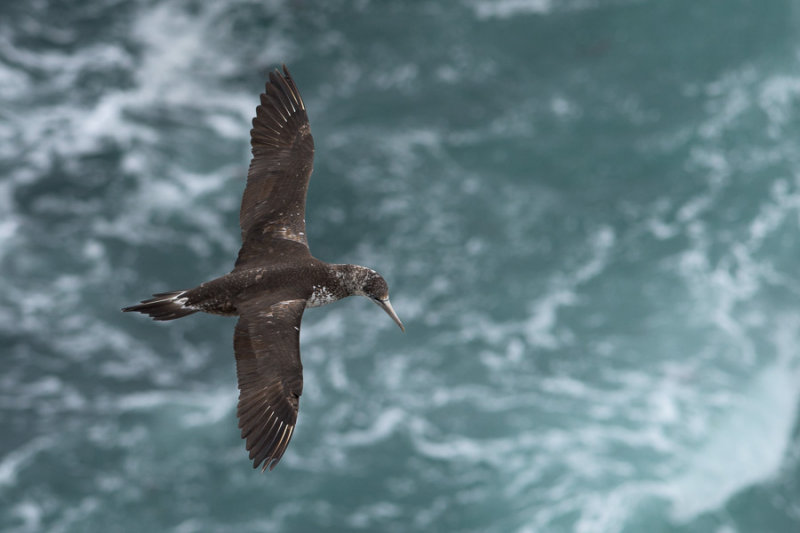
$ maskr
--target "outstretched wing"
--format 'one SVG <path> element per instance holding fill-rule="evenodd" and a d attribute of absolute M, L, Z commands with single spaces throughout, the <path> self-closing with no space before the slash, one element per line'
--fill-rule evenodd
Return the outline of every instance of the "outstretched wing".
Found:
<path fill-rule="evenodd" d="M 296 423 L 299 401 L 303 385 L 299 346 L 300 325 L 306 301 L 301 299 L 274 302 L 270 306 L 259 300 L 250 301 L 240 306 L 241 314 L 235 330 L 234 341 L 238 383 L 240 391 L 237 413 L 242 438 L 246 439 L 246 447 L 255 469 L 263 462 L 262 471 L 269 467 L 271 471 L 281 458 L 291 439 Z"/>
<path fill-rule="evenodd" d="M 236 264 L 245 263 L 254 255 L 275 254 L 293 255 L 309 253 L 305 230 L 305 206 L 307 187 L 313 167 L 314 144 L 304 104 L 299 92 L 285 65 L 281 74 L 278 70 L 271 73 L 264 93 L 260 95 L 261 103 L 257 108 L 251 131 L 252 157 L 240 212 L 240 220 L 243 244 Z"/>

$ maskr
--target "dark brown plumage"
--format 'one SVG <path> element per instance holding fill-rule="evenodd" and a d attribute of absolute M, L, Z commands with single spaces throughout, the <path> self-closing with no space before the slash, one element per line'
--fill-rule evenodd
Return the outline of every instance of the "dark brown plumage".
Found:
<path fill-rule="evenodd" d="M 155 320 L 173 320 L 199 311 L 239 317 L 234 336 L 237 377 L 240 391 L 237 413 L 242 435 L 254 467 L 273 468 L 281 458 L 293 436 L 303 384 L 299 345 L 301 319 L 306 308 L 320 306 L 351 295 L 367 296 L 384 309 L 402 329 L 402 324 L 389 303 L 387 284 L 376 271 L 357 265 L 333 265 L 314 259 L 309 250 L 305 230 L 305 202 L 309 179 L 313 168 L 314 145 L 304 103 L 285 65 L 282 73 L 272 72 L 252 123 L 251 140 L 253 157 L 250 165 L 240 213 L 242 244 L 234 268 L 230 273 L 189 290 L 162 293 L 122 310 L 146 313 Z"/>

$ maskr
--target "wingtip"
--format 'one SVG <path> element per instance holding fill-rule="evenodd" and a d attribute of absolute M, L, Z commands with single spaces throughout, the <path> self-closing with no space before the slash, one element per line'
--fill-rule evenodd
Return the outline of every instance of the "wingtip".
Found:
<path fill-rule="evenodd" d="M 260 469 L 260 473 L 265 473 L 268 469 L 271 473 L 280 460 L 278 459 L 268 458 L 259 463 L 254 461 L 253 465 L 253 469 Z"/>

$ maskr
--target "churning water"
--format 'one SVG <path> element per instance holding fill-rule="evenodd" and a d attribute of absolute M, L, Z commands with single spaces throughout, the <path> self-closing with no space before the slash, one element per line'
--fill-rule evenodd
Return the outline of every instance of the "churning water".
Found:
<path fill-rule="evenodd" d="M 0 530 L 11 532 L 244 531 L 794 533 L 800 531 L 800 148 L 800 8 L 792 0 L 471 0 L 403 2 L 352 1 L 34 0 L 1 3 L 0 17 Z M 353 299 L 306 313 L 301 337 L 306 387 L 292 444 L 277 470 L 265 475 L 252 471 L 236 426 L 232 319 L 196 315 L 163 325 L 118 310 L 154 292 L 190 287 L 230 270 L 239 246 L 238 208 L 249 158 L 248 127 L 269 69 L 287 62 L 307 103 L 317 150 L 306 215 L 312 252 L 322 260 L 366 264 L 385 274 L 406 334 L 369 301 Z"/>

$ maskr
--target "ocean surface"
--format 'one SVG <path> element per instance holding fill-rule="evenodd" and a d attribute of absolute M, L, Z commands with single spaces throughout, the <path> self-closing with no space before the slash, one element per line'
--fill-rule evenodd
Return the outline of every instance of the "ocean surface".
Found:
<path fill-rule="evenodd" d="M 35 0 L 0 3 L 0 532 L 153 532 L 798 533 L 800 524 L 800 3 L 789 0 L 455 0 L 451 1 L 153 0 Z M 252 470 L 234 418 L 237 396 L 232 341 L 235 319 L 197 315 L 162 325 L 118 310 L 156 292 L 188 288 L 231 270 L 239 246 L 238 209 L 249 159 L 249 124 L 269 70 L 287 62 L 308 107 L 317 152 L 306 214 L 311 250 L 321 260 L 365 264 L 383 273 L 407 333 L 363 297 L 306 312 L 301 337 L 306 382 L 294 439 L 278 468 L 265 474 Z"/>

